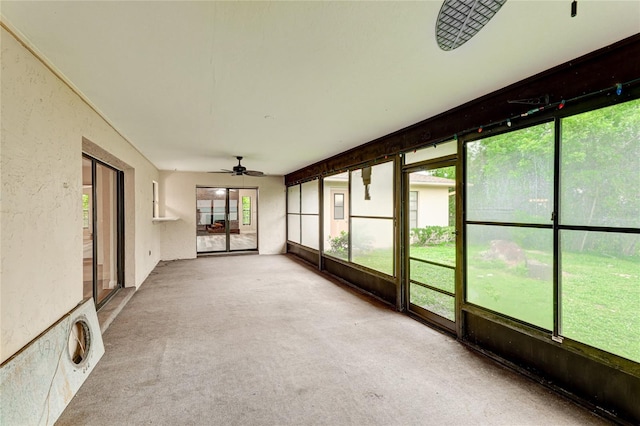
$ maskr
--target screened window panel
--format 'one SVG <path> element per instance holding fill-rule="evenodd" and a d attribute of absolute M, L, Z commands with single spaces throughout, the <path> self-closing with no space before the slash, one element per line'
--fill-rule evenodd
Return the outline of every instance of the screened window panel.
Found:
<path fill-rule="evenodd" d="M 562 124 L 561 155 L 561 187 L 560 191 L 561 203 L 561 224 L 568 225 L 621 227 L 640 227 L 640 99 L 588 112 L 563 119 Z"/>
<path fill-rule="evenodd" d="M 352 216 L 393 217 L 394 207 L 393 186 L 394 180 L 394 162 L 388 162 L 381 164 L 371 166 L 371 171 L 370 182 L 368 190 L 369 199 L 365 199 L 366 194 L 366 189 L 363 180 L 363 169 L 359 169 L 352 172 L 351 176 L 352 182 L 351 186 L 352 204 Z"/>
<path fill-rule="evenodd" d="M 290 242 L 300 243 L 301 239 L 300 230 L 300 215 L 294 214 L 290 214 L 286 217 L 288 217 L 288 230 L 287 237 Z"/>
<path fill-rule="evenodd" d="M 640 258 L 638 254 L 639 234 L 629 234 L 564 230 L 560 232 L 561 246 L 561 301 L 562 305 L 561 334 L 567 337 L 635 361 L 640 363 Z"/>
<path fill-rule="evenodd" d="M 410 287 L 409 295 L 410 303 L 417 305 L 452 321 L 455 321 L 455 298 L 412 283 Z"/>
<path fill-rule="evenodd" d="M 287 187 L 287 213 L 300 213 L 300 185 L 295 185 Z"/>
<path fill-rule="evenodd" d="M 451 293 L 455 293 L 455 270 L 419 261 L 414 259 L 410 259 L 410 279 Z"/>
<path fill-rule="evenodd" d="M 446 156 L 457 154 L 457 141 L 450 141 L 440 144 L 438 144 L 437 147 L 429 146 L 418 150 L 405 153 L 405 164 L 409 164 L 416 163 Z"/>
<path fill-rule="evenodd" d="M 393 219 L 352 218 L 352 262 L 384 273 L 390 275 L 394 275 L 393 261 L 394 263 L 394 238 Z"/>
<path fill-rule="evenodd" d="M 467 220 L 475 221 L 521 223 L 552 224 L 551 216 L 553 209 L 554 136 L 554 123 L 546 123 L 524 129 L 472 142 L 466 144 L 467 168 L 466 186 L 467 202 Z"/>
<path fill-rule="evenodd" d="M 349 231 L 348 210 L 349 203 L 348 199 L 349 195 L 349 173 L 345 172 L 323 178 L 323 243 L 323 250 L 325 254 L 345 260 L 348 260 L 349 253 L 348 248 Z M 337 199 L 339 206 L 335 206 Z"/>
<path fill-rule="evenodd" d="M 301 184 L 301 199 L 302 209 L 301 213 L 314 214 L 319 214 L 319 180 L 314 180 Z"/>
<path fill-rule="evenodd" d="M 548 330 L 553 329 L 553 234 L 551 229 L 547 229 L 478 225 L 467 225 L 467 300 L 472 303 Z"/>
<path fill-rule="evenodd" d="M 308 247 L 315 249 L 319 249 L 319 215 L 300 215 L 302 227 L 301 244 Z"/>

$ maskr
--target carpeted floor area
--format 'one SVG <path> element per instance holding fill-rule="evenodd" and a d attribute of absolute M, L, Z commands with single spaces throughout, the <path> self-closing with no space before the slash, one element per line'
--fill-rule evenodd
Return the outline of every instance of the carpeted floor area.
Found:
<path fill-rule="evenodd" d="M 545 388 L 473 352 L 452 339 L 373 300 L 324 278 L 287 256 L 256 256 L 203 257 L 199 259 L 160 263 L 104 334 L 106 353 L 57 423 L 61 425 L 415 425 L 574 425 L 607 424 L 602 420 Z"/>

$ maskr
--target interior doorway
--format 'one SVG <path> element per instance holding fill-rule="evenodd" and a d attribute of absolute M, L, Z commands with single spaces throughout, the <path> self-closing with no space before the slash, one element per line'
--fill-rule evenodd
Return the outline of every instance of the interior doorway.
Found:
<path fill-rule="evenodd" d="M 257 213 L 258 205 L 258 188 L 231 188 L 209 187 L 196 187 L 196 237 L 197 253 L 208 253 L 242 251 L 258 251 L 258 217 Z"/>
<path fill-rule="evenodd" d="M 124 279 L 123 268 L 123 173 L 95 159 L 83 155 L 82 161 L 83 167 L 83 186 L 82 197 L 83 219 L 83 298 L 93 298 L 97 308 L 101 307 L 118 288 L 122 287 Z"/>
<path fill-rule="evenodd" d="M 438 162 L 411 168 L 405 171 L 405 224 L 409 241 L 405 246 L 406 272 L 406 294 L 408 310 L 423 319 L 455 332 L 456 316 L 457 237 L 456 224 L 456 171 L 455 160 L 443 162 Z"/>

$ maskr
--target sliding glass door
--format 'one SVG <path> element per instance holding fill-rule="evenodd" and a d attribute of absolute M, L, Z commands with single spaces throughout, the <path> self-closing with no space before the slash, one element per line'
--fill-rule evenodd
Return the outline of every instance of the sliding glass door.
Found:
<path fill-rule="evenodd" d="M 196 192 L 196 244 L 198 253 L 207 253 L 258 250 L 257 220 L 257 189 L 222 188 L 208 187 L 197 187 Z"/>
<path fill-rule="evenodd" d="M 122 264 L 123 245 L 122 240 L 123 231 L 122 210 L 122 173 L 92 158 L 83 156 L 83 188 L 82 197 L 83 219 L 83 298 L 93 298 L 97 306 L 101 306 L 123 283 Z"/>

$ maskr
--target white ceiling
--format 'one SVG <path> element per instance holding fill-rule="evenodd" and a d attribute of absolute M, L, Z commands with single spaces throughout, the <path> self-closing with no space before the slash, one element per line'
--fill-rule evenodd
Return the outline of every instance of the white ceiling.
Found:
<path fill-rule="evenodd" d="M 89 100 L 95 108 L 161 170 L 208 171 L 233 167 L 235 155 L 244 155 L 243 166 L 270 174 L 284 174 L 412 124 L 527 77 L 640 32 L 640 1 L 578 1 L 578 17 L 570 18 L 570 0 L 540 1 L 509 0 L 486 27 L 464 46 L 449 52 L 440 51 L 435 40 L 435 23 L 442 1 L 317 2 L 105 1 L 1 1 L 2 21 L 30 44 Z"/>

